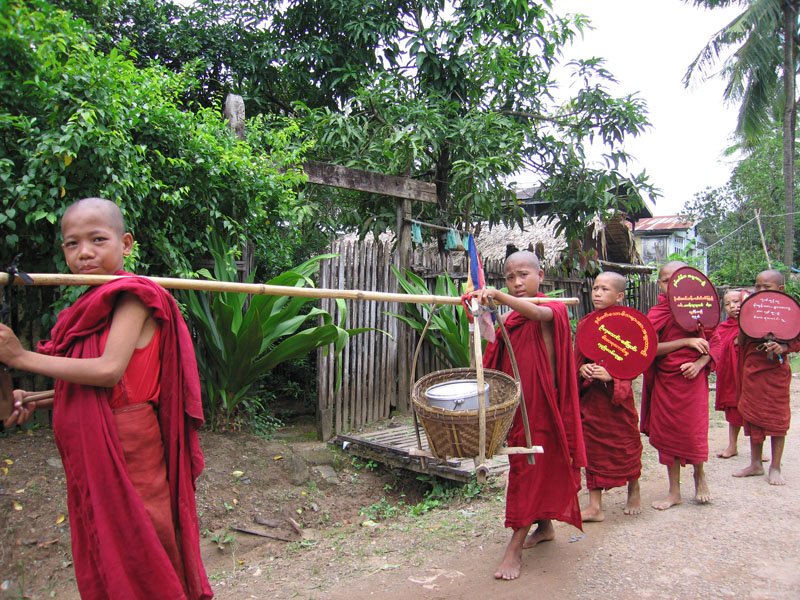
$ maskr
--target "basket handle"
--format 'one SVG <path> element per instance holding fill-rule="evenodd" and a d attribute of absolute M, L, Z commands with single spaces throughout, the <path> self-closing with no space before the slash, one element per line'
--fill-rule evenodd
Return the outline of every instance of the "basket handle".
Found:
<path fill-rule="evenodd" d="M 438 308 L 438 305 L 432 305 L 428 319 L 421 333 L 413 357 L 410 378 L 409 390 L 412 390 L 415 382 L 415 374 L 418 357 L 420 353 L 425 335 L 431 324 L 435 313 Z M 418 420 L 416 411 L 412 405 L 412 410 L 413 420 L 418 447 L 421 451 L 422 446 Z M 424 467 L 424 456 L 422 459 Z"/>

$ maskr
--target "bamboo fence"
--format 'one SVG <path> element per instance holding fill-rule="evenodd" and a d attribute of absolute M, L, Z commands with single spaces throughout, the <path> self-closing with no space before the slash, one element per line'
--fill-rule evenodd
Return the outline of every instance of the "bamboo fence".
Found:
<path fill-rule="evenodd" d="M 376 242 L 368 239 L 361 242 L 341 241 L 334 243 L 330 250 L 339 256 L 322 263 L 318 288 L 289 288 L 259 284 L 228 284 L 227 290 L 253 294 L 259 293 L 282 294 L 321 298 L 320 305 L 337 319 L 340 315 L 335 299 L 340 298 L 359 301 L 346 303 L 345 328 L 367 327 L 373 330 L 353 337 L 343 353 L 341 364 L 341 385 L 336 389 L 336 362 L 331 353 L 320 350 L 317 355 L 317 413 L 319 427 L 323 440 L 386 418 L 394 411 L 405 412 L 409 410 L 410 399 L 405 392 L 410 370 L 410 354 L 417 342 L 417 335 L 391 314 L 402 314 L 402 302 L 437 303 L 456 304 L 459 298 L 399 294 L 390 266 L 399 262 L 389 242 Z M 12 327 L 33 345 L 47 333 L 40 320 L 34 317 L 33 307 L 46 307 L 52 299 L 54 287 L 18 288 L 19 301 L 12 317 Z M 428 254 L 416 250 L 411 258 L 412 270 L 424 278 L 432 291 L 438 274 L 446 273 L 459 283 L 467 277 L 464 253 Z M 580 299 L 577 307 L 570 307 L 571 316 L 578 319 L 591 310 L 590 292 L 592 279 L 554 275 L 548 273 L 540 287 L 541 291 L 562 290 L 562 296 Z M 628 304 L 645 312 L 657 301 L 657 288 L 646 274 L 629 274 Z M 31 274 L 38 286 L 97 284 L 107 281 L 112 276 L 99 276 L 89 280 L 70 275 Z M 153 277 L 155 281 L 169 288 L 220 290 L 220 282 Z M 437 359 L 429 345 L 424 345 L 417 363 L 418 376 L 449 367 Z M 487 260 L 484 267 L 488 285 L 504 287 L 503 260 Z M 42 381 L 20 381 L 34 390 L 42 387 Z M 7 282 L 7 276 L 0 272 L 0 286 Z M 398 354 L 398 347 L 405 348 L 408 356 Z"/>

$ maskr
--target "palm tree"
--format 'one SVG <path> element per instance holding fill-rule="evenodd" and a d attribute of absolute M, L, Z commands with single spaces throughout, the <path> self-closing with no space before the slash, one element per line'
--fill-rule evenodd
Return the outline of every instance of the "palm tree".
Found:
<path fill-rule="evenodd" d="M 741 102 L 736 132 L 747 147 L 751 148 L 772 131 L 778 113 L 782 110 L 784 196 L 785 200 L 785 242 L 783 262 L 790 267 L 793 263 L 794 245 L 794 197 L 795 127 L 797 106 L 796 91 L 796 77 L 798 50 L 798 12 L 800 0 L 691 0 L 697 6 L 716 8 L 739 4 L 745 7 L 744 11 L 726 26 L 715 34 L 688 68 L 683 82 L 686 86 L 698 72 L 701 76 L 719 60 L 723 51 L 732 48 L 736 49 L 722 66 L 721 75 L 728 80 L 723 96 L 727 101 Z"/>

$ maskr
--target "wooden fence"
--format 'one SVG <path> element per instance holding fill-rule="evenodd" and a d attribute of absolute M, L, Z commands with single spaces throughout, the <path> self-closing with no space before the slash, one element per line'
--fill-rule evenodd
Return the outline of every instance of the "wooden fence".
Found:
<path fill-rule="evenodd" d="M 395 302 L 346 302 L 345 326 L 349 328 L 372 328 L 369 332 L 353 336 L 343 354 L 339 367 L 340 387 L 336 387 L 337 365 L 330 353 L 319 351 L 317 355 L 318 420 L 323 439 L 388 417 L 392 411 L 407 412 L 411 403 L 407 391 L 410 381 L 411 362 L 417 339 L 416 334 L 391 315 L 402 313 L 403 306 Z M 339 257 L 323 262 L 318 287 L 397 292 L 397 282 L 389 267 L 398 263 L 389 243 L 375 242 L 369 239 L 362 242 L 338 241 L 330 250 Z M 56 288 L 22 288 L 15 289 L 17 301 L 11 315 L 11 325 L 33 348 L 39 339 L 47 337 L 47 327 L 42 327 L 41 317 L 56 293 Z M 459 283 L 466 279 L 466 261 L 463 253 L 429 254 L 416 250 L 411 260 L 412 270 L 425 279 L 432 291 L 437 276 L 446 273 Z M 564 296 L 581 298 L 581 305 L 570 310 L 574 318 L 580 318 L 591 310 L 590 295 L 591 279 L 547 275 L 539 288 L 543 291 L 562 290 Z M 628 304 L 645 312 L 657 301 L 656 287 L 646 274 L 628 273 Z M 428 344 L 421 351 L 416 370 L 416 377 L 447 367 L 436 358 Z M 487 260 L 484 267 L 488 285 L 504 287 L 502 260 Z M 43 389 L 49 386 L 48 379 L 18 372 L 15 386 L 31 389 Z M 337 319 L 342 316 L 335 300 L 322 300 L 320 305 Z"/>
<path fill-rule="evenodd" d="M 347 328 L 368 327 L 376 330 L 352 337 L 341 358 L 341 385 L 336 387 L 336 362 L 329 352 L 318 351 L 318 416 L 321 435 L 325 439 L 388 417 L 392 411 L 407 412 L 410 406 L 408 393 L 413 355 L 418 335 L 391 314 L 402 314 L 403 307 L 397 303 L 379 302 L 349 302 L 346 309 L 345 322 Z M 338 241 L 329 249 L 339 257 L 323 262 L 319 287 L 339 289 L 397 292 L 397 284 L 389 265 L 397 265 L 397 257 L 392 251 L 389 242 L 378 242 L 368 239 L 363 241 Z M 432 291 L 437 276 L 446 273 L 458 283 L 467 279 L 465 253 L 438 254 L 416 250 L 411 260 L 412 270 L 426 281 Z M 577 320 L 592 310 L 590 294 L 592 279 L 546 275 L 539 289 L 543 292 L 562 290 L 562 296 L 580 298 L 580 305 L 570 308 L 571 316 Z M 645 312 L 657 301 L 657 288 L 646 271 L 628 272 L 627 304 Z M 417 363 L 415 377 L 448 367 L 436 359 L 429 345 L 424 344 Z M 504 288 L 504 260 L 486 260 L 484 266 L 487 284 Z M 321 307 L 339 319 L 341 315 L 335 301 L 323 299 Z"/>

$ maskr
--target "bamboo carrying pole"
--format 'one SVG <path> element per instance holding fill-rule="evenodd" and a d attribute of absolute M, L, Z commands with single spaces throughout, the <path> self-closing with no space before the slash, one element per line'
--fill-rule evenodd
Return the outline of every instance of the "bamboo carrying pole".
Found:
<path fill-rule="evenodd" d="M 477 377 L 477 391 L 479 410 L 479 456 L 475 459 L 477 472 L 482 473 L 485 468 L 484 464 L 486 460 L 485 448 L 486 438 L 486 403 L 484 393 L 484 376 L 482 350 L 480 328 L 475 318 L 473 320 L 473 338 L 475 358 L 475 365 Z M 471 302 L 471 309 L 473 316 L 478 314 L 479 305 L 476 298 L 473 298 Z M 486 475 L 482 475 L 479 479 L 484 479 Z"/>
<path fill-rule="evenodd" d="M 448 296 L 404 294 L 355 290 L 280 286 L 257 283 L 244 283 L 209 280 L 153 277 L 149 279 L 167 289 L 177 289 L 216 292 L 230 292 L 257 295 L 268 295 L 316 298 L 334 298 L 367 301 L 377 301 L 424 304 L 444 304 L 457 305 L 461 303 L 460 297 Z M 42 286 L 97 286 L 125 276 L 105 275 L 45 274 L 29 274 L 33 282 L 27 285 Z M 572 305 L 579 304 L 579 298 L 536 297 L 524 299 L 536 304 L 544 302 L 559 302 Z M 5 273 L 0 273 L 0 286 L 8 284 L 9 276 Z M 13 285 L 25 285 L 20 278 L 15 277 Z"/>

